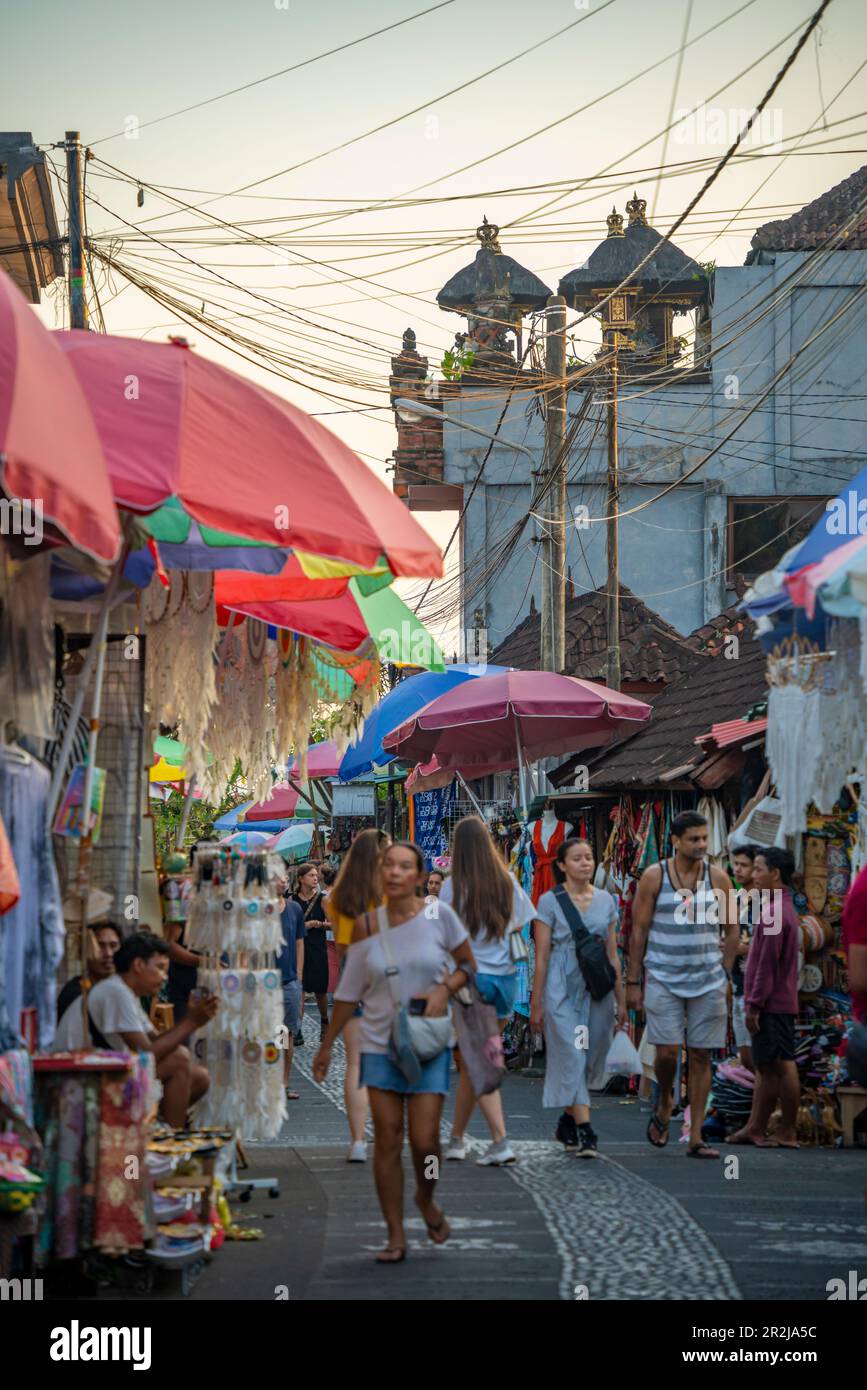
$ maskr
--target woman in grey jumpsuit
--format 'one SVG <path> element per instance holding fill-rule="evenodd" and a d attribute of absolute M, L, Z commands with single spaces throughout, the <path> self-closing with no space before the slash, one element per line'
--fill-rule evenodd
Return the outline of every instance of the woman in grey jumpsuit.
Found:
<path fill-rule="evenodd" d="M 537 903 L 535 937 L 536 967 L 531 1006 L 532 1030 L 545 1032 L 546 1072 L 542 1105 L 563 1109 L 555 1134 L 568 1150 L 576 1150 L 581 1157 L 597 1157 L 597 1138 L 590 1124 L 590 1085 L 601 1085 L 605 1062 L 616 1026 L 627 1019 L 616 937 L 618 914 L 615 900 L 608 892 L 592 887 L 595 864 L 591 847 L 586 841 L 570 838 L 559 847 L 554 875 L 564 884 L 588 931 L 606 940 L 608 955 L 616 972 L 616 987 L 602 1000 L 592 1001 L 575 952 L 574 940 L 562 908 L 554 892 L 546 892 Z"/>

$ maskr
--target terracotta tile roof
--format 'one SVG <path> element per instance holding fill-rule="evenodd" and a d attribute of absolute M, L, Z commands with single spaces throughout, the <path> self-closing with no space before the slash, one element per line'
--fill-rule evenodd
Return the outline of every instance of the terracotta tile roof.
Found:
<path fill-rule="evenodd" d="M 765 654 L 753 635 L 751 623 L 738 613 L 738 621 L 744 624 L 737 648 L 727 648 L 737 654 L 729 657 L 721 644 L 715 656 L 708 653 L 706 631 L 726 631 L 730 622 L 731 609 L 687 638 L 693 649 L 692 663 L 677 681 L 652 699 L 653 714 L 649 723 L 636 734 L 595 755 L 575 754 L 551 774 L 552 781 L 568 783 L 574 780 L 574 767 L 583 759 L 590 768 L 589 789 L 619 791 L 649 787 L 688 785 L 691 774 L 706 761 L 706 752 L 694 741 L 714 724 L 742 718 L 751 707 L 767 697 Z"/>
<path fill-rule="evenodd" d="M 852 175 L 787 219 L 767 223 L 758 229 L 752 239 L 751 246 L 757 250 L 786 251 L 810 250 L 823 245 L 834 232 L 841 231 L 852 216 L 860 214 L 857 221 L 844 233 L 839 245 L 840 249 L 867 249 L 867 164 Z"/>
<path fill-rule="evenodd" d="M 721 613 L 696 629 L 684 639 L 691 650 L 714 655 L 725 649 L 728 640 L 731 646 L 730 639 L 752 631 L 752 624 L 738 603 L 727 608 Z"/>
<path fill-rule="evenodd" d="M 622 680 L 626 682 L 670 683 L 678 678 L 691 662 L 691 649 L 687 640 L 672 626 L 647 606 L 625 586 L 621 586 L 621 656 Z M 604 587 L 575 597 L 566 603 L 566 633 L 565 674 L 605 682 L 607 666 L 607 596 Z M 538 669 L 540 660 L 541 616 L 536 610 L 532 612 L 493 652 L 491 659 L 496 664 L 511 665 L 521 669 Z"/>

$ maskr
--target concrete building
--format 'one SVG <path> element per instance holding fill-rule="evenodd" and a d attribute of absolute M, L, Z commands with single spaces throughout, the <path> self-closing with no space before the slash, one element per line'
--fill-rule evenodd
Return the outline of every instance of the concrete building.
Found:
<path fill-rule="evenodd" d="M 563 278 L 558 289 L 570 305 L 568 323 L 632 275 L 626 291 L 609 303 L 605 328 L 616 327 L 619 359 L 620 581 L 683 634 L 719 613 L 808 530 L 828 499 L 867 463 L 867 166 L 789 219 L 759 228 L 744 266 L 701 267 L 675 247 L 646 224 L 644 201 L 636 195 L 627 206 L 629 225 L 615 212 L 608 218 L 608 235 L 583 266 Z M 542 354 L 532 342 L 544 321 L 545 285 L 501 251 L 496 229 L 483 223 L 476 260 L 445 286 L 437 301 L 467 319 L 467 332 L 457 336 L 449 380 L 432 385 L 427 360 L 418 355 L 411 329 L 393 362 L 392 397 L 419 396 L 445 413 L 407 425 L 396 414 L 395 488 L 415 510 L 462 509 L 463 627 L 485 627 L 490 648 L 497 648 L 541 599 L 540 523 L 531 499 L 537 479 L 529 457 L 507 446 L 521 443 L 543 465 L 545 392 Z M 568 462 L 566 562 L 576 594 L 605 587 L 608 408 L 610 373 L 592 347 L 588 356 L 568 359 Z M 497 435 L 496 444 L 468 431 L 468 424 Z M 592 320 L 573 330 L 586 340 Z"/>

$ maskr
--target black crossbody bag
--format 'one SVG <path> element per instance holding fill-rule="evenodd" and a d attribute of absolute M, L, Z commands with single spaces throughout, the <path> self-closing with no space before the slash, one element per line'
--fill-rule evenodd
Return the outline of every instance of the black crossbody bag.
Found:
<path fill-rule="evenodd" d="M 592 1000 L 597 1001 L 606 997 L 614 987 L 616 980 L 616 973 L 608 956 L 605 943 L 601 938 L 588 931 L 579 912 L 563 885 L 554 888 L 554 893 L 561 907 L 573 937 L 578 962 Z"/>

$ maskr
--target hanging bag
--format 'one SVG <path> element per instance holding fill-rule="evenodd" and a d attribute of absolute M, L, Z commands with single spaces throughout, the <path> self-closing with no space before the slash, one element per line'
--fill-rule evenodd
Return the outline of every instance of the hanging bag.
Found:
<path fill-rule="evenodd" d="M 501 1084 L 505 1070 L 505 1060 L 496 1009 L 482 1000 L 473 974 L 467 970 L 468 983 L 456 992 L 453 1018 L 462 1067 L 466 1072 L 474 1094 L 477 1098 L 497 1090 Z"/>
<path fill-rule="evenodd" d="M 453 1045 L 454 1034 L 450 1015 L 431 1017 L 410 1014 L 400 1000 L 399 970 L 395 963 L 389 936 L 391 930 L 386 906 L 382 905 L 377 910 L 377 921 L 386 963 L 386 973 L 395 1008 L 389 1056 L 411 1086 L 420 1080 L 421 1065 Z"/>
<path fill-rule="evenodd" d="M 606 997 L 614 987 L 616 980 L 616 973 L 608 956 L 604 940 L 588 931 L 578 911 L 564 887 L 561 885 L 554 889 L 554 894 L 561 907 L 573 937 L 577 958 L 592 1000 L 600 1000 Z"/>
<path fill-rule="evenodd" d="M 529 957 L 529 949 L 523 933 L 523 927 L 518 927 L 511 930 L 506 937 L 511 961 L 516 964 L 528 961 Z"/>

